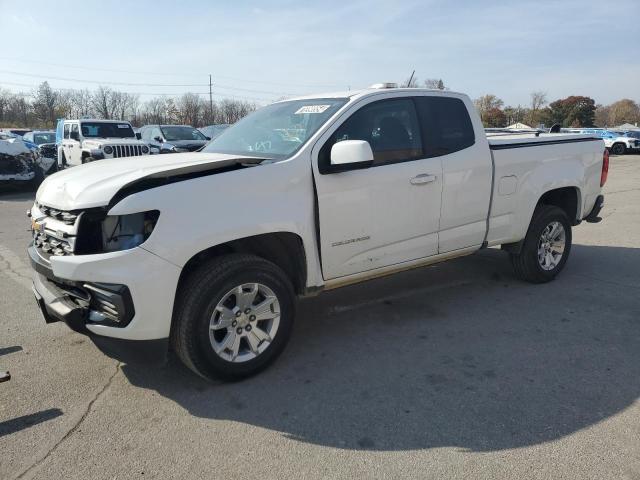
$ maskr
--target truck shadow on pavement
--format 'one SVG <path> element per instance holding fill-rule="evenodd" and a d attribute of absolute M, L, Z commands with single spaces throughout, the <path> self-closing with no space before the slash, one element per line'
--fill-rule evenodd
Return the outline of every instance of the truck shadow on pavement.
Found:
<path fill-rule="evenodd" d="M 198 417 L 241 422 L 280 432 L 300 441 L 344 449 L 395 451 L 453 446 L 474 451 L 492 451 L 527 446 L 555 440 L 607 419 L 632 404 L 640 394 L 640 277 L 640 249 L 575 245 L 565 272 L 553 283 L 533 286 L 514 279 L 506 254 L 492 248 L 474 256 L 335 291 L 301 302 L 296 329 L 286 352 L 271 368 L 253 378 L 233 384 L 210 384 L 196 377 L 174 360 L 157 372 L 127 364 L 122 369 L 132 384 L 159 392 Z"/>

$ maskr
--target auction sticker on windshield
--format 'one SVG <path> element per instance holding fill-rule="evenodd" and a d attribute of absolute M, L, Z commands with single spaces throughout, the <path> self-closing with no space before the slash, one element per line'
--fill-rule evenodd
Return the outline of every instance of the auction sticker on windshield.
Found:
<path fill-rule="evenodd" d="M 123 129 L 128 129 L 129 127 L 129 125 L 127 124 L 118 124 L 118 128 Z"/>
<path fill-rule="evenodd" d="M 328 109 L 331 105 L 306 105 L 308 106 L 303 106 L 296 111 L 295 114 L 319 113 L 322 113 Z"/>

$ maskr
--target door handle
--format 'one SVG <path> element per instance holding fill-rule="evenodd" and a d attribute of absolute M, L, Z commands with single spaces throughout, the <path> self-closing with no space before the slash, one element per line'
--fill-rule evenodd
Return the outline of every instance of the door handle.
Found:
<path fill-rule="evenodd" d="M 410 179 L 410 183 L 413 185 L 418 185 L 427 184 L 433 182 L 437 179 L 437 176 L 429 174 L 420 174 Z"/>

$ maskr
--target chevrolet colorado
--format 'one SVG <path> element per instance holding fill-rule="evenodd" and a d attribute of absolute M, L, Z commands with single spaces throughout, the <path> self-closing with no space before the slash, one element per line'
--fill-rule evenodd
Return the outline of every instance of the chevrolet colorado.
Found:
<path fill-rule="evenodd" d="M 35 297 L 47 322 L 61 321 L 96 338 L 122 340 L 132 350 L 131 340 L 171 347 L 188 367 L 203 377 L 241 378 L 263 369 L 281 353 L 292 330 L 296 297 L 466 255 L 490 246 L 500 246 L 509 253 L 517 276 L 532 283 L 549 282 L 564 268 L 571 250 L 571 228 L 583 220 L 595 222 L 604 201 L 600 190 L 607 178 L 608 158 L 602 139 L 580 135 L 544 134 L 488 136 L 468 96 L 448 91 L 381 87 L 281 101 L 262 108 L 226 130 L 200 152 L 103 160 L 56 173 L 43 181 L 30 212 L 34 239 L 28 250 L 32 265 Z"/>

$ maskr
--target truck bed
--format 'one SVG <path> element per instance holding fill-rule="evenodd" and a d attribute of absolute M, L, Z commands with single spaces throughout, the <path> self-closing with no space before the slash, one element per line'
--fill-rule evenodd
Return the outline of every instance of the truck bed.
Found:
<path fill-rule="evenodd" d="M 493 165 L 494 181 L 487 239 L 488 245 L 508 244 L 523 239 L 533 214 L 533 209 L 544 192 L 561 188 L 568 188 L 581 193 L 576 195 L 577 211 L 574 223 L 585 217 L 592 208 L 600 191 L 600 176 L 603 162 L 604 144 L 601 138 L 583 134 L 539 134 L 537 137 L 535 132 L 520 133 L 488 132 L 487 136 Z"/>

